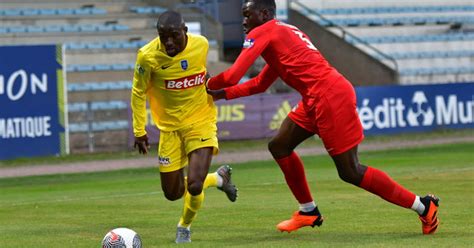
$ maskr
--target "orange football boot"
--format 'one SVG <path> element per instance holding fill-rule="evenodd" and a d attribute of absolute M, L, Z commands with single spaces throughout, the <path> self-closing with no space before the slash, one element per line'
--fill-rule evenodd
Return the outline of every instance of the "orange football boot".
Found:
<path fill-rule="evenodd" d="M 298 211 L 296 211 L 289 220 L 282 221 L 282 222 L 277 225 L 277 229 L 283 232 L 285 231 L 289 233 L 293 231 L 295 231 L 302 227 L 309 226 L 313 227 L 316 226 L 321 226 L 324 220 L 322 216 L 318 215 L 303 215 Z"/>
<path fill-rule="evenodd" d="M 423 198 L 429 200 L 429 206 L 425 206 L 429 209 L 428 210 L 425 216 L 419 216 L 420 221 L 421 219 L 422 225 L 422 230 L 424 235 L 433 234 L 437 230 L 439 223 L 440 222 L 437 216 L 438 212 L 438 206 L 439 198 L 431 194 L 428 195 Z"/>

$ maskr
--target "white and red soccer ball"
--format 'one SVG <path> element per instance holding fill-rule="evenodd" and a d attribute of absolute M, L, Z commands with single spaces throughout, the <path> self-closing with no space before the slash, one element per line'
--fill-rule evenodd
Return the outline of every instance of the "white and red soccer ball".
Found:
<path fill-rule="evenodd" d="M 142 244 L 140 236 L 134 231 L 130 229 L 126 228 L 115 228 L 107 233 L 103 239 L 102 242 L 102 248 L 142 248 Z"/>

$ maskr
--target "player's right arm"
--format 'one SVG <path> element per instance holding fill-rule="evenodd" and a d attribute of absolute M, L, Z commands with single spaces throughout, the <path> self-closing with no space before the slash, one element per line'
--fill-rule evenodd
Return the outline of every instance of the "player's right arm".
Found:
<path fill-rule="evenodd" d="M 134 147 L 137 148 L 138 146 L 139 153 L 147 154 L 148 150 L 148 146 L 149 147 L 147 134 L 145 128 L 147 122 L 146 103 L 146 94 L 149 87 L 150 76 L 151 74 L 151 69 L 149 65 L 146 60 L 145 56 L 141 50 L 138 51 L 134 74 L 131 95 L 131 103 L 132 115 L 133 129 L 135 138 L 135 142 Z"/>
<path fill-rule="evenodd" d="M 230 87 L 224 89 L 227 100 L 248 96 L 261 93 L 267 90 L 270 85 L 277 79 L 278 73 L 270 68 L 270 66 L 266 65 L 261 72 L 255 77 L 247 81 L 242 84 L 240 84 Z"/>
<path fill-rule="evenodd" d="M 248 96 L 264 92 L 274 82 L 278 76 L 278 73 L 270 68 L 268 65 L 265 65 L 261 72 L 255 77 L 241 84 L 235 85 L 231 87 L 226 88 L 217 90 L 210 90 L 206 91 L 212 96 L 214 100 L 226 99 L 227 100 Z"/>

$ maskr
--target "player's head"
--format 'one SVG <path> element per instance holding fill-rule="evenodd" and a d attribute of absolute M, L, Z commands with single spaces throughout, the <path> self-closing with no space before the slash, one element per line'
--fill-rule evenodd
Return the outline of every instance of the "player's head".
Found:
<path fill-rule="evenodd" d="M 246 0 L 243 5 L 242 9 L 243 21 L 244 32 L 249 33 L 253 29 L 265 23 L 270 20 L 272 20 L 275 16 L 276 7 L 275 0 Z"/>
<path fill-rule="evenodd" d="M 160 15 L 158 19 L 157 26 L 158 33 L 161 43 L 165 46 L 166 52 L 171 58 L 176 55 L 185 49 L 187 42 L 187 28 L 181 14 L 175 11 L 166 11 Z"/>

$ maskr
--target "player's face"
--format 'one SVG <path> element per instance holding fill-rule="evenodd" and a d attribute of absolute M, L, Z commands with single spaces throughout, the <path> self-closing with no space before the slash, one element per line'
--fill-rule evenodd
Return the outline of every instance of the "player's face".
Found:
<path fill-rule="evenodd" d="M 183 24 L 178 26 L 174 25 L 159 25 L 158 30 L 158 34 L 161 42 L 165 47 L 166 52 L 168 56 L 173 57 L 185 49 L 187 41 L 187 27 Z"/>
<path fill-rule="evenodd" d="M 265 23 L 265 14 L 263 10 L 259 9 L 256 8 L 254 3 L 253 1 L 249 1 L 245 3 L 244 4 L 242 8 L 243 21 L 242 26 L 243 24 L 244 32 L 247 34 L 253 29 Z"/>

